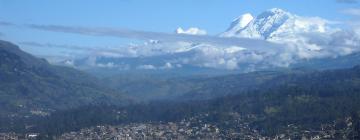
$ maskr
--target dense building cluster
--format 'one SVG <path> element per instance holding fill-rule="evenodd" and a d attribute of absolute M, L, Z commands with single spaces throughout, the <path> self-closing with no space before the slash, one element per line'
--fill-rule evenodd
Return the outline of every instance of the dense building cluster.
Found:
<path fill-rule="evenodd" d="M 100 126 L 84 129 L 78 132 L 67 133 L 62 135 L 59 139 L 63 139 L 70 140 L 75 139 L 79 140 L 84 139 L 114 139 L 118 140 L 127 139 L 194 139 L 199 138 L 214 139 L 218 139 L 219 135 L 213 127 L 209 126 L 204 126 L 201 128 L 187 128 L 179 125 L 175 123 L 166 123 L 164 124 L 131 124 L 123 126 Z"/>
<path fill-rule="evenodd" d="M 337 131 L 334 124 L 326 124 L 322 125 L 320 130 L 308 130 L 302 129 L 292 124 L 287 126 L 287 131 L 282 132 L 273 136 L 263 136 L 258 130 L 250 128 L 248 123 L 241 120 L 231 120 L 223 123 L 231 123 L 229 128 L 225 129 L 213 124 L 206 123 L 200 119 L 202 117 L 192 117 L 192 118 L 178 122 L 156 123 L 136 123 L 124 125 L 112 126 L 99 126 L 83 129 L 77 132 L 66 133 L 56 138 L 62 140 L 71 140 L 94 139 L 108 139 L 121 140 L 144 139 L 264 139 L 262 140 L 269 139 L 302 139 L 306 140 L 335 139 L 347 139 L 353 137 L 349 132 L 352 132 L 351 127 L 351 119 L 345 119 L 347 127 Z"/>
<path fill-rule="evenodd" d="M 239 114 L 233 113 L 231 114 L 237 119 L 230 119 L 220 124 L 215 124 L 208 121 L 209 114 L 203 114 L 176 122 L 158 122 L 138 123 L 134 123 L 119 125 L 101 125 L 82 129 L 78 131 L 65 133 L 59 136 L 53 136 L 52 138 L 60 140 L 83 140 L 87 139 L 96 140 L 100 139 L 123 140 L 150 139 L 228 139 L 257 139 L 262 140 L 275 139 L 273 140 L 288 139 L 317 140 L 324 139 L 355 139 L 359 136 L 355 133 L 353 119 L 350 117 L 337 120 L 330 124 L 324 124 L 320 126 L 318 130 L 312 129 L 305 129 L 295 124 L 290 124 L 285 127 L 285 131 L 282 131 L 273 135 L 267 135 L 259 130 L 252 128 L 250 124 L 253 119 L 258 119 L 255 115 L 239 116 Z M 11 132 L 12 133 L 0 133 L 0 140 L 32 140 L 39 139 L 41 134 L 35 133 L 19 134 Z M 338 129 L 339 124 L 343 125 L 343 127 Z"/>
<path fill-rule="evenodd" d="M 218 139 L 237 138 L 254 139 L 261 138 L 265 138 L 260 135 L 258 131 L 250 129 L 249 124 L 239 124 L 237 128 L 239 129 L 238 131 L 226 130 L 221 128 L 215 124 L 204 121 L 210 114 L 203 114 L 197 116 L 182 120 L 178 122 L 167 122 L 145 123 L 134 123 L 125 125 L 111 126 L 99 126 L 83 129 L 77 132 L 66 133 L 57 138 L 63 140 L 71 140 L 75 139 L 79 140 L 84 139 L 111 139 L 120 140 L 127 139 L 125 140 L 134 139 Z"/>

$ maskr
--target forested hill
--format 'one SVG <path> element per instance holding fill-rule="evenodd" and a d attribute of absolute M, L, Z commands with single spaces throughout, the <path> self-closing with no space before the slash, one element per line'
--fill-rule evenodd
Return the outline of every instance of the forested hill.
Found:
<path fill-rule="evenodd" d="M 19 47 L 11 43 L 4 41 L 0 41 L 0 104 L 1 108 L 0 115 L 9 116 L 9 113 L 14 113 L 13 115 L 20 113 L 28 113 L 31 111 L 40 111 L 45 112 L 56 109 L 60 109 L 71 108 L 92 103 L 92 104 L 101 102 L 119 104 L 125 103 L 126 101 L 125 97 L 120 94 L 99 85 L 97 79 L 96 79 L 89 75 L 74 69 L 65 67 L 51 65 L 44 59 L 40 59 L 33 56 L 20 50 Z"/>
<path fill-rule="evenodd" d="M 272 79 L 268 87 L 260 88 L 250 91 L 243 91 L 239 94 L 208 100 L 192 100 L 184 102 L 155 102 L 146 104 L 134 105 L 125 107 L 105 106 L 92 106 L 58 112 L 53 115 L 48 117 L 46 122 L 39 126 L 39 129 L 43 129 L 51 133 L 55 133 L 59 134 L 68 131 L 73 131 L 83 127 L 108 124 L 112 125 L 137 122 L 165 122 L 170 121 L 174 122 L 182 120 L 185 118 L 192 118 L 198 116 L 202 116 L 200 121 L 203 123 L 215 124 L 224 130 L 229 131 L 236 131 L 238 123 L 244 123 L 248 125 L 253 129 L 260 132 L 265 135 L 273 135 L 283 133 L 287 131 L 289 126 L 294 126 L 298 131 L 320 130 L 323 125 L 334 125 L 336 130 L 347 129 L 344 120 L 349 117 L 358 122 L 360 121 L 355 119 L 360 117 L 360 67 L 358 66 L 350 69 L 309 72 L 296 72 L 278 76 Z M 219 91 L 224 90 L 220 80 L 218 84 Z M 57 130 L 48 129 L 54 126 L 59 126 Z M 352 133 L 356 130 L 346 130 Z M 96 122 L 92 122 L 95 118 Z"/>

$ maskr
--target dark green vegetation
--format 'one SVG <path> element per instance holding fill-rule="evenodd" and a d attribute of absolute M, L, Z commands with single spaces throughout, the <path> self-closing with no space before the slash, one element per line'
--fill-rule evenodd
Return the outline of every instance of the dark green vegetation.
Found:
<path fill-rule="evenodd" d="M 89 75 L 71 68 L 50 65 L 46 60 L 37 58 L 20 50 L 18 47 L 8 42 L 0 41 L 0 107 L 0 117 L 7 117 L 11 116 L 12 118 L 30 114 L 30 111 L 40 114 L 45 114 L 54 110 L 80 106 L 81 105 L 101 103 L 123 104 L 125 100 L 124 96 L 98 84 L 98 80 Z"/>
<path fill-rule="evenodd" d="M 105 82 L 112 88 L 117 90 L 129 96 L 133 96 L 135 98 L 145 100 L 157 100 L 161 99 L 181 101 L 190 100 L 204 100 L 211 99 L 228 95 L 235 94 L 245 91 L 259 88 L 263 85 L 267 85 L 272 79 L 278 76 L 290 73 L 294 73 L 296 71 L 260 71 L 262 72 L 257 72 L 242 74 L 234 74 L 214 77 L 205 75 L 201 76 L 181 77 L 170 77 L 159 75 L 136 74 L 126 75 L 117 75 L 101 79 Z"/>
<path fill-rule="evenodd" d="M 261 85 L 262 89 L 242 90 L 242 87 L 229 89 L 218 86 L 219 89 L 213 90 L 212 92 L 230 91 L 238 92 L 236 94 L 210 100 L 177 102 L 158 102 L 120 107 L 103 105 L 87 106 L 71 110 L 66 110 L 57 112 L 50 116 L 44 118 L 35 129 L 35 130 L 52 134 L 60 134 L 67 131 L 73 131 L 85 127 L 97 125 L 112 124 L 110 125 L 138 122 L 179 121 L 185 118 L 196 116 L 207 116 L 202 118 L 205 122 L 216 124 L 224 129 L 235 128 L 237 118 L 235 114 L 242 116 L 254 116 L 249 120 L 243 120 L 250 124 L 251 127 L 258 130 L 265 135 L 271 135 L 280 133 L 286 131 L 288 125 L 296 125 L 302 129 L 311 130 L 319 130 L 322 124 L 330 124 L 337 120 L 343 120 L 347 117 L 358 118 L 360 114 L 360 66 L 349 69 L 308 72 L 296 72 L 280 75 L 269 80 L 267 84 Z M 335 127 L 343 127 L 347 125 L 342 121 L 338 121 Z M 225 81 L 219 81 L 219 85 Z M 352 130 L 358 133 L 360 130 Z"/>
<path fill-rule="evenodd" d="M 248 90 L 259 89 L 271 86 L 275 77 L 283 75 L 298 73 L 297 74 L 326 70 L 346 68 L 351 68 L 360 64 L 360 53 L 354 53 L 354 54 L 343 56 L 339 56 L 335 58 L 328 58 L 304 60 L 291 66 L 293 69 L 277 69 L 266 71 L 260 71 L 242 74 L 232 74 L 235 72 L 224 73 L 217 76 L 211 75 L 194 75 L 188 76 L 184 75 L 173 76 L 183 72 L 172 73 L 152 74 L 140 73 L 112 74 L 104 77 L 107 78 L 102 78 L 104 82 L 109 83 L 108 85 L 112 88 L 134 97 L 138 99 L 148 100 L 151 99 L 165 99 L 188 100 L 195 99 L 204 100 L 231 94 L 235 94 L 241 90 L 243 91 Z"/>

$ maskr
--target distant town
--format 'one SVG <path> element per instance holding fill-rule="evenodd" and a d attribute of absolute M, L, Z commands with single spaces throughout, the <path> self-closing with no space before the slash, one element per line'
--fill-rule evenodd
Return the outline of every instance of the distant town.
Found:
<path fill-rule="evenodd" d="M 253 139 L 266 140 L 271 139 L 275 140 L 292 139 L 312 140 L 333 139 L 352 139 L 355 137 L 352 133 L 353 129 L 352 117 L 349 117 L 343 120 L 337 120 L 340 121 L 344 121 L 346 126 L 340 129 L 337 129 L 335 124 L 340 123 L 336 121 L 332 124 L 326 124 L 322 125 L 320 130 L 311 130 L 301 129 L 295 125 L 288 125 L 284 132 L 271 136 L 264 136 L 257 130 L 251 128 L 245 120 L 250 120 L 249 115 L 247 118 L 239 117 L 244 119 L 231 120 L 223 123 L 228 125 L 228 129 L 222 129 L 217 125 L 206 123 L 202 120 L 209 114 L 205 114 L 196 117 L 192 117 L 188 119 L 185 119 L 179 122 L 160 122 L 138 123 L 134 123 L 123 125 L 118 125 L 114 126 L 108 125 L 101 125 L 93 127 L 81 129 L 80 131 L 65 133 L 59 136 L 54 136 L 53 139 L 64 140 L 96 140 L 100 139 L 115 140 L 126 140 L 149 139 L 159 139 L 163 140 L 172 139 L 211 139 L 215 140 L 222 139 Z M 38 133 L 29 133 L 25 135 L 13 133 L 0 133 L 0 140 L 32 140 L 41 139 Z"/>

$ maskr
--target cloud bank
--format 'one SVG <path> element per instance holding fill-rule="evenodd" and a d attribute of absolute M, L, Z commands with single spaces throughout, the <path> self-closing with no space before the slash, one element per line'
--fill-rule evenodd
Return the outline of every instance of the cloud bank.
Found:
<path fill-rule="evenodd" d="M 202 43 L 206 43 L 218 45 L 226 45 L 233 46 L 231 45 L 239 46 L 243 46 L 250 50 L 257 50 L 261 49 L 261 50 L 265 49 L 271 51 L 276 48 L 281 50 L 281 46 L 279 44 L 273 43 L 267 41 L 255 39 L 237 38 L 223 38 L 215 36 L 200 36 L 184 34 L 173 34 L 157 32 L 141 31 L 125 29 L 100 28 L 73 27 L 66 26 L 48 25 L 35 25 L 26 25 L 30 28 L 41 30 L 56 32 L 70 33 L 86 35 L 93 36 L 101 36 L 114 37 L 135 39 L 146 40 L 159 40 L 163 42 L 177 42 L 181 41 L 186 42 Z M 262 47 L 267 46 L 269 47 Z"/>
<path fill-rule="evenodd" d="M 258 70 L 262 70 L 270 68 L 287 67 L 301 60 L 307 60 L 319 58 L 337 57 L 354 53 L 359 52 L 360 40 L 359 35 L 355 31 L 335 30 L 326 30 L 330 27 L 328 21 L 318 18 L 304 18 L 295 16 L 297 20 L 289 20 L 291 24 L 278 24 L 279 28 L 273 28 L 280 30 L 275 30 L 268 35 L 278 34 L 279 39 L 275 40 L 243 38 L 210 36 L 206 34 L 199 29 L 179 30 L 178 34 L 172 33 L 167 33 L 143 31 L 126 29 L 102 28 L 79 27 L 71 26 L 25 24 L 27 28 L 45 31 L 67 33 L 91 36 L 99 36 L 125 38 L 144 40 L 144 43 L 132 44 L 116 48 L 103 48 L 96 46 L 88 46 L 62 45 L 46 43 L 28 42 L 21 42 L 22 45 L 55 48 L 61 48 L 82 51 L 87 54 L 87 58 L 81 58 L 79 63 L 74 60 L 69 60 L 67 64 L 76 65 L 86 65 L 107 68 L 114 68 L 130 70 L 132 69 L 145 70 L 160 70 L 180 68 L 192 68 L 196 67 L 232 70 L 240 70 L 245 72 Z M 358 9 L 347 9 L 344 13 L 358 16 Z M 307 23 L 319 23 L 318 27 Z M 6 22 L 2 25 L 15 25 Z M 304 32 L 306 28 L 310 32 Z M 320 30 L 317 32 L 311 32 L 314 30 Z M 256 32 L 256 30 L 250 30 Z"/>
<path fill-rule="evenodd" d="M 328 26 L 332 23 L 320 18 L 306 18 L 290 14 L 279 9 L 275 9 L 272 11 L 281 11 L 273 14 L 265 14 L 270 16 L 263 20 L 268 24 L 257 24 L 257 22 L 252 22 L 254 28 L 248 25 L 250 33 L 259 33 L 258 27 L 265 25 L 273 30 L 269 33 L 273 38 L 267 37 L 262 40 L 258 39 L 234 38 L 229 38 L 210 36 L 200 36 L 181 34 L 173 34 L 133 31 L 124 32 L 121 30 L 110 30 L 104 33 L 102 28 L 101 30 L 86 29 L 94 32 L 81 32 L 90 35 L 108 35 L 118 37 L 132 37 L 127 34 L 136 34 L 134 38 L 149 39 L 156 39 L 142 44 L 131 45 L 122 50 L 123 57 L 112 57 L 105 54 L 95 57 L 96 62 L 103 64 L 118 62 L 120 67 L 123 63 L 131 63 L 130 68 L 151 70 L 160 69 L 166 65 L 169 66 L 181 66 L 181 68 L 192 67 L 209 68 L 248 71 L 262 70 L 271 68 L 288 67 L 293 64 L 302 60 L 306 60 L 331 57 L 333 58 L 359 52 L 360 48 L 360 41 L 359 36 L 356 32 L 339 29 Z M 278 24 L 273 24 L 272 17 L 278 17 L 277 13 L 285 13 L 286 18 L 280 22 L 275 22 Z M 114 63 L 115 68 L 118 63 Z M 274 26 L 278 28 L 270 28 Z"/>
<path fill-rule="evenodd" d="M 111 49 L 98 47 L 94 46 L 81 46 L 73 45 L 61 44 L 43 43 L 36 42 L 30 41 L 27 41 L 23 42 L 18 42 L 18 44 L 26 46 L 40 47 L 47 48 L 58 48 L 74 50 L 85 51 L 91 52 L 104 51 L 114 52 L 118 52 L 120 50 L 115 49 Z"/>

